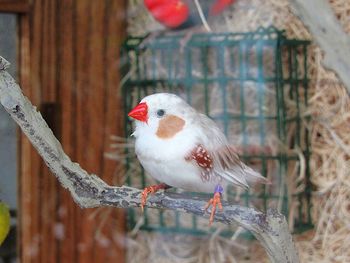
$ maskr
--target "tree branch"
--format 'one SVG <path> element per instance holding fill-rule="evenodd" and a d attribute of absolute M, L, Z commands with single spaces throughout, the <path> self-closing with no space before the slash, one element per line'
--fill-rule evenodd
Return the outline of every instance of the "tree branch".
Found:
<path fill-rule="evenodd" d="M 290 0 L 292 10 L 303 22 L 310 30 L 314 39 L 324 52 L 325 57 L 323 62 L 324 66 L 334 71 L 340 78 L 346 87 L 350 95 L 350 39 L 343 29 L 333 12 L 328 1 L 326 0 Z"/>
<path fill-rule="evenodd" d="M 127 186 L 117 187 L 110 186 L 93 174 L 89 174 L 76 163 L 72 162 L 64 152 L 61 145 L 45 122 L 41 115 L 22 93 L 20 88 L 5 70 L 10 64 L 0 56 L 0 102 L 30 140 L 49 168 L 63 186 L 69 190 L 77 204 L 84 208 L 103 206 L 111 206 L 123 208 L 140 206 L 141 191 Z M 224 202 L 222 212 L 218 211 L 214 220 L 227 224 L 237 224 L 252 232 L 265 248 L 272 262 L 284 262 L 299 263 L 298 256 L 284 216 L 274 210 L 270 210 L 265 214 L 254 209 L 229 204 Z M 147 206 L 151 208 L 164 209 L 164 208 L 189 213 L 207 218 L 210 216 L 203 210 L 206 200 L 182 194 L 172 193 L 158 193 L 148 198 Z"/>

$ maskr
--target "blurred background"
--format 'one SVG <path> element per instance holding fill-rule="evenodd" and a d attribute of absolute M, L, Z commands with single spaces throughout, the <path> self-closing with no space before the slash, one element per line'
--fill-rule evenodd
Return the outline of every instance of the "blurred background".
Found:
<path fill-rule="evenodd" d="M 184 98 L 197 109 L 211 117 L 225 133 L 244 161 L 273 182 L 271 186 L 258 186 L 246 191 L 234 188 L 227 189 L 225 196 L 230 202 L 253 207 L 263 211 L 269 208 L 276 208 L 287 217 L 302 262 L 350 262 L 349 242 L 350 230 L 350 189 L 349 185 L 350 153 L 350 102 L 348 93 L 335 73 L 325 69 L 322 63 L 324 53 L 314 41 L 314 37 L 293 13 L 288 0 L 247 0 L 225 1 L 215 16 L 208 11 L 212 5 L 221 1 L 185 0 L 193 19 L 181 25 L 184 13 L 177 13 L 171 4 L 181 2 L 177 0 L 167 2 L 135 0 L 0 0 L 0 55 L 12 63 L 9 72 L 19 83 L 25 94 L 38 108 L 69 156 L 90 173 L 95 173 L 109 184 L 118 185 L 125 184 L 140 188 L 156 183 L 142 169 L 134 155 L 131 122 L 125 114 L 144 96 L 159 91 L 173 92 Z M 110 208 L 80 209 L 69 194 L 49 171 L 29 142 L 0 106 L 0 199 L 10 207 L 11 231 L 0 248 L 0 262 L 248 262 L 269 262 L 265 252 L 252 236 L 240 227 L 215 224 L 209 228 L 206 220 L 191 215 L 147 209 L 143 215 L 138 209 L 114 209 Z M 350 7 L 346 0 L 329 0 L 331 11 L 347 35 L 350 31 Z M 161 7 L 158 16 L 153 7 Z"/>
<path fill-rule="evenodd" d="M 17 155 L 17 131 L 16 124 L 11 119 L 3 108 L 0 108 L 0 168 L 0 199 L 10 208 L 11 220 L 10 232 L 5 243 L 0 248 L 1 257 L 7 260 L 14 259 L 16 255 L 17 211 L 18 211 L 17 192 L 17 176 L 18 172 Z M 17 18 L 15 14 L 1 13 L 0 16 L 0 53 L 8 56 L 10 61 L 12 61 L 12 65 L 9 73 L 18 81 L 17 72 Z"/>

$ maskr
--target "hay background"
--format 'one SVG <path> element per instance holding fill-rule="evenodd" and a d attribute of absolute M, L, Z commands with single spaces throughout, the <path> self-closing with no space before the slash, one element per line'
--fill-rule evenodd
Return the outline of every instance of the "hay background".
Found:
<path fill-rule="evenodd" d="M 350 114 L 350 99 L 341 83 L 334 73 L 328 71 L 321 65 L 322 57 L 322 52 L 316 45 L 312 45 L 309 51 L 308 61 L 309 65 L 310 91 L 309 107 L 304 112 L 305 116 L 310 115 L 312 119 L 309 128 L 311 132 L 311 180 L 315 187 L 313 194 L 313 217 L 316 230 L 295 236 L 302 262 L 350 262 Z M 224 240 L 215 234 L 211 237 L 199 238 L 177 235 L 162 235 L 158 233 L 134 232 L 129 235 L 128 244 L 128 262 L 268 262 L 264 252 L 259 245 L 254 242 L 246 243 Z M 278 28 L 286 30 L 287 38 L 312 39 L 311 35 L 301 22 L 290 10 L 288 0 L 239 0 L 216 21 L 209 21 L 213 31 L 231 31 L 242 32 L 255 30 L 259 27 L 273 25 Z M 158 30 L 162 28 L 146 11 L 142 4 L 142 0 L 129 0 L 129 9 L 128 18 L 129 22 L 128 33 L 132 35 L 143 35 L 147 32 Z M 350 34 L 350 2 L 346 0 L 330 0 L 333 9 L 345 31 Z"/>

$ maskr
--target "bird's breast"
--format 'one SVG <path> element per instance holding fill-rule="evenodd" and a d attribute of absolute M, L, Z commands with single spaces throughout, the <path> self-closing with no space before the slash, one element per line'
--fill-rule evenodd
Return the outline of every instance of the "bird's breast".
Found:
<path fill-rule="evenodd" d="M 177 159 L 184 159 L 185 157 L 193 148 L 196 145 L 197 139 L 195 135 L 190 133 L 185 130 L 180 131 L 174 136 L 169 138 L 165 138 L 154 135 L 145 136 L 141 135 L 136 138 L 135 145 L 135 152 L 139 158 L 148 159 L 160 160 L 165 161 Z"/>
<path fill-rule="evenodd" d="M 201 179 L 200 172 L 201 172 L 199 168 L 191 162 L 186 161 L 183 159 L 174 159 L 165 161 L 150 159 L 145 159 L 139 158 L 140 162 L 148 174 L 158 181 L 165 183 L 173 187 L 180 188 L 187 191 L 200 192 L 213 192 L 218 180 L 205 181 Z"/>
<path fill-rule="evenodd" d="M 197 138 L 191 132 L 187 133 L 185 132 L 177 134 L 174 138 L 166 140 L 161 140 L 155 136 L 137 137 L 135 145 L 135 151 L 140 162 L 143 167 L 148 174 L 157 180 L 166 184 L 189 191 L 204 192 L 211 192 L 215 189 L 216 180 L 204 181 L 201 175 L 201 169 L 194 161 L 186 159 L 186 157 L 198 143 Z"/>

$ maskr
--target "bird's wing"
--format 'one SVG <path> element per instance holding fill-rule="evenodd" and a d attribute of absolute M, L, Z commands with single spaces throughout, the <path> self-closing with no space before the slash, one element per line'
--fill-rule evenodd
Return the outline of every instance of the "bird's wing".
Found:
<path fill-rule="evenodd" d="M 233 147 L 229 146 L 228 142 L 225 136 L 213 120 L 202 114 L 200 114 L 196 120 L 198 124 L 197 132 L 199 135 L 200 141 L 200 145 L 205 145 L 205 150 L 209 155 L 211 159 L 211 163 L 213 167 L 212 172 L 213 173 L 236 185 L 240 186 L 244 188 L 249 188 L 248 183 L 268 183 L 267 179 L 251 168 L 245 165 L 240 159 Z"/>
<path fill-rule="evenodd" d="M 240 186 L 244 188 L 248 188 L 247 182 L 244 176 L 244 172 L 242 166 L 242 164 L 237 157 L 230 153 L 229 154 L 223 151 L 213 151 L 211 154 L 203 145 L 199 144 L 184 158 L 188 161 L 194 160 L 195 162 L 201 170 L 201 174 L 200 175 L 203 181 L 210 181 L 213 176 L 219 176 L 232 183 Z"/>
<path fill-rule="evenodd" d="M 242 186 L 246 188 L 248 187 L 248 183 L 260 183 L 267 184 L 270 182 L 259 173 L 255 171 L 251 168 L 243 163 L 240 159 L 234 148 L 230 146 L 226 145 L 219 148 L 211 153 L 213 157 L 214 166 L 216 171 L 220 174 L 225 174 L 221 176 L 230 181 L 236 185 L 238 180 L 238 185 Z"/>

